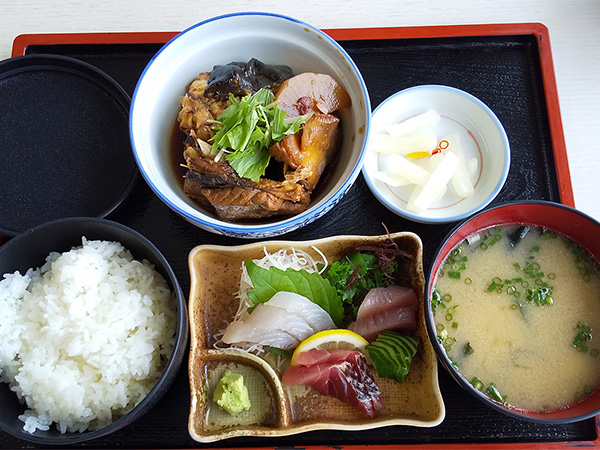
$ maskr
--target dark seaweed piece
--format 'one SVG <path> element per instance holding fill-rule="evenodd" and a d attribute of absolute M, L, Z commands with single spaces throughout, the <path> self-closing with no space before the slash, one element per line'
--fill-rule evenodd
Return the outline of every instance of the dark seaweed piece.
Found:
<path fill-rule="evenodd" d="M 514 247 L 520 243 L 528 233 L 531 229 L 531 227 L 529 226 L 520 226 L 509 238 L 511 247 Z"/>
<path fill-rule="evenodd" d="M 205 91 L 205 96 L 218 100 L 226 100 L 231 92 L 234 96 L 241 97 L 249 94 L 253 94 L 262 88 L 274 90 L 284 81 L 293 76 L 292 68 L 284 65 L 268 65 L 252 57 L 247 63 L 241 62 L 234 62 L 224 65 L 215 65 L 209 77 Z"/>

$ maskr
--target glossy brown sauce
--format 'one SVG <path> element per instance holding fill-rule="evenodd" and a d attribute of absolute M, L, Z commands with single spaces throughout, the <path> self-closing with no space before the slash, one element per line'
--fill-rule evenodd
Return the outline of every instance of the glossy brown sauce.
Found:
<path fill-rule="evenodd" d="M 179 123 L 176 116 L 172 123 L 169 135 L 169 153 L 170 167 L 173 174 L 179 185 L 183 188 L 184 177 L 188 169 L 182 166 L 185 162 L 183 155 L 184 147 L 186 136 L 179 128 Z"/>

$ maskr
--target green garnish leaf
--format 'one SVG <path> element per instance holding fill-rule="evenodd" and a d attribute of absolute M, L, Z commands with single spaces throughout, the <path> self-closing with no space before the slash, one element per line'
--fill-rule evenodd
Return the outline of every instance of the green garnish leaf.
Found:
<path fill-rule="evenodd" d="M 276 106 L 274 93 L 267 89 L 261 89 L 254 94 L 245 96 L 239 99 L 230 94 L 229 99 L 231 103 L 214 123 L 214 129 L 218 131 L 211 140 L 212 144 L 211 150 L 213 154 L 223 151 L 227 154 L 226 159 L 240 177 L 248 178 L 256 182 L 263 176 L 270 160 L 268 148 L 272 143 L 281 140 L 285 135 L 296 133 L 307 120 L 308 115 L 295 118 L 289 123 L 285 121 L 285 112 Z"/>
<path fill-rule="evenodd" d="M 265 172 L 270 160 L 270 155 L 267 148 L 257 145 L 256 142 L 248 146 L 244 152 L 238 152 L 227 155 L 226 159 L 234 170 L 239 174 L 244 174 L 243 176 L 251 179 L 254 181 L 258 181 Z"/>
<path fill-rule="evenodd" d="M 272 124 L 272 138 L 274 142 L 281 140 L 287 135 L 291 135 L 297 133 L 305 122 L 310 118 L 311 114 L 302 115 L 288 119 L 285 118 L 285 111 L 275 107 L 274 112 L 274 116 Z"/>
<path fill-rule="evenodd" d="M 334 287 L 318 273 L 292 269 L 283 270 L 273 267 L 266 269 L 255 264 L 251 259 L 245 263 L 254 288 L 248 292 L 248 296 L 255 305 L 266 302 L 272 298 L 279 291 L 293 292 L 306 297 L 321 307 L 329 314 L 336 325 L 340 326 L 343 320 L 344 314 L 342 303 Z"/>
<path fill-rule="evenodd" d="M 281 356 L 285 358 L 291 358 L 292 354 L 292 352 L 280 348 L 274 347 L 269 347 L 269 352 L 274 355 Z"/>
<path fill-rule="evenodd" d="M 379 376 L 392 379 L 400 383 L 403 381 L 409 372 L 411 363 L 416 353 L 419 342 L 419 338 L 411 335 L 405 335 L 392 331 L 384 331 L 379 334 L 376 340 L 365 347 L 372 362 Z"/>
<path fill-rule="evenodd" d="M 340 260 L 332 262 L 323 276 L 329 280 L 331 284 L 337 291 L 343 302 L 351 305 L 356 298 L 360 295 L 375 287 L 387 287 L 393 284 L 393 274 L 398 270 L 398 262 L 392 261 L 384 272 L 378 265 L 379 261 L 376 255 L 372 253 L 357 251 Z"/>

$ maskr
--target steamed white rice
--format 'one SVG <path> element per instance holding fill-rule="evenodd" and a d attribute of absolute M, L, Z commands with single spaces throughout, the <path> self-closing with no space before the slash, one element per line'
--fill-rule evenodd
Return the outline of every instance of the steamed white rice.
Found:
<path fill-rule="evenodd" d="M 0 381 L 6 382 L 28 408 L 20 417 L 26 431 L 47 430 L 54 423 L 60 432 L 102 428 L 129 411 L 143 399 L 155 384 L 172 352 L 175 338 L 176 317 L 172 295 L 165 280 L 148 261 L 137 261 L 119 242 L 89 241 L 83 237 L 81 246 L 62 254 L 52 253 L 41 268 L 28 270 L 26 274 L 5 274 L 0 284 Z"/>

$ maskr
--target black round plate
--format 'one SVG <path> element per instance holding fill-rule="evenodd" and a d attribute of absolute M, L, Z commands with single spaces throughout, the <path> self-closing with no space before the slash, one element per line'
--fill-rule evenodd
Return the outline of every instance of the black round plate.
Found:
<path fill-rule="evenodd" d="M 12 236 L 47 221 L 71 216 L 107 217 L 130 193 L 138 176 L 138 170 L 131 150 L 128 131 L 130 98 L 123 88 L 102 71 L 87 63 L 73 58 L 53 55 L 27 55 L 0 61 L 0 234 Z"/>

